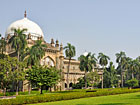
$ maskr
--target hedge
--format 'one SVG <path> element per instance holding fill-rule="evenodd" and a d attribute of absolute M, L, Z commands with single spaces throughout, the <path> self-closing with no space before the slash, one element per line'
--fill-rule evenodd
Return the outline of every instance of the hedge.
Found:
<path fill-rule="evenodd" d="M 100 90 L 96 92 L 79 92 L 63 93 L 47 94 L 40 95 L 28 96 L 19 96 L 14 99 L 6 99 L 0 100 L 0 105 L 17 105 L 30 104 L 37 103 L 50 102 L 54 101 L 67 100 L 76 99 L 88 97 L 104 96 L 108 95 L 123 94 L 125 93 L 140 92 L 140 89 L 131 89 L 133 90 L 125 89 L 107 89 L 109 90 L 105 89 L 107 90 L 102 89 L 104 90 Z"/>

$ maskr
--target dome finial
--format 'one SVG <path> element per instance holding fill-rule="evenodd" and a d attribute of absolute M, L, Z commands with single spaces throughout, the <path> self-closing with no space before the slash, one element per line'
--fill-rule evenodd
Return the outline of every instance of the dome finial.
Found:
<path fill-rule="evenodd" d="M 26 18 L 27 14 L 26 15 L 26 11 L 25 9 L 24 18 Z"/>

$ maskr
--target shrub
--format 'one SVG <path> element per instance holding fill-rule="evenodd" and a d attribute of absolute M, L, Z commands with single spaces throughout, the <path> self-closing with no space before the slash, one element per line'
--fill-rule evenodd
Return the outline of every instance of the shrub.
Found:
<path fill-rule="evenodd" d="M 134 79 L 129 80 L 125 83 L 129 86 L 127 87 L 131 87 L 130 88 L 139 86 L 138 81 L 138 80 L 134 78 Z"/>
<path fill-rule="evenodd" d="M 66 100 L 77 99 L 81 98 L 90 97 L 103 96 L 110 95 L 121 94 L 125 93 L 140 92 L 140 89 L 134 89 L 130 90 L 126 88 L 124 89 L 96 89 L 96 92 L 88 92 L 81 90 L 83 91 L 78 90 L 77 92 L 61 93 L 57 93 L 47 94 L 40 95 L 26 96 L 19 96 L 14 99 L 8 99 L 0 100 L 0 105 L 19 105 L 28 104 L 37 103 L 48 102 L 55 101 Z"/>

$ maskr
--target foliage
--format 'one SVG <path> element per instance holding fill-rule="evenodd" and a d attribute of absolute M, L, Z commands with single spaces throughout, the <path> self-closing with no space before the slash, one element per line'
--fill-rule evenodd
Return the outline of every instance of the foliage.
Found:
<path fill-rule="evenodd" d="M 79 82 L 75 84 L 73 84 L 72 88 L 77 89 L 83 89 L 81 88 L 85 87 L 85 82 L 84 77 L 82 78 L 78 78 L 78 80 Z M 89 80 L 87 80 L 87 87 L 90 86 Z"/>
<path fill-rule="evenodd" d="M 24 80 L 25 75 L 24 70 L 24 64 L 22 62 L 18 62 L 17 58 L 7 56 L 6 58 L 2 59 L 0 59 L 0 78 L 1 76 L 0 81 L 1 85 L 0 85 L 2 89 L 4 89 L 6 93 L 6 88 L 10 87 L 8 86 L 13 82 L 11 81 L 15 81 L 17 82 L 21 80 Z"/>
<path fill-rule="evenodd" d="M 50 68 L 41 66 L 34 66 L 28 70 L 27 70 L 26 74 L 27 72 L 27 78 L 26 76 L 27 80 L 28 80 L 32 83 L 31 84 L 39 88 L 41 88 L 41 95 L 42 93 L 43 87 L 46 86 L 52 87 L 53 85 L 57 84 L 58 81 L 60 77 L 59 75 L 59 71 L 53 67 Z"/>
<path fill-rule="evenodd" d="M 105 69 L 107 70 L 105 70 L 103 75 L 104 77 L 104 87 L 108 88 L 116 86 L 114 87 L 118 87 L 117 86 L 118 81 L 117 72 L 114 65 L 113 66 L 113 62 L 110 62 L 110 64 L 108 68 Z"/>
<path fill-rule="evenodd" d="M 34 45 L 30 48 L 27 49 L 27 54 L 26 52 L 27 58 L 26 56 L 25 61 L 27 61 L 27 64 L 28 66 L 39 65 L 40 63 L 41 58 L 45 55 L 45 50 L 47 47 L 47 45 L 42 43 L 44 42 L 41 40 L 37 40 Z"/>
<path fill-rule="evenodd" d="M 91 56 L 91 53 L 87 53 L 89 54 L 85 56 L 83 55 L 82 55 L 78 58 L 80 62 L 80 63 L 79 67 L 81 71 L 89 72 L 92 71 L 94 65 L 95 67 L 96 65 L 97 58 L 96 60 L 95 55 L 96 54 L 92 54 Z"/>
<path fill-rule="evenodd" d="M 108 64 L 108 60 L 110 60 L 110 58 L 102 53 L 99 53 L 98 60 L 99 58 L 99 64 L 102 66 L 106 66 Z"/>
<path fill-rule="evenodd" d="M 70 59 L 76 55 L 76 53 L 75 46 L 74 46 L 69 43 L 66 44 L 68 45 L 64 47 L 65 51 L 66 57 L 68 57 L 68 59 Z"/>
<path fill-rule="evenodd" d="M 14 98 L 16 99 L 0 100 L 0 105 L 19 105 L 28 104 L 37 103 L 50 102 L 54 101 L 67 100 L 76 99 L 88 97 L 106 96 L 109 95 L 121 94 L 128 93 L 136 92 L 140 92 L 140 89 L 131 89 L 133 90 L 125 89 L 107 89 L 103 90 L 103 89 L 99 91 L 98 90 L 95 92 L 85 92 L 87 91 L 80 92 L 82 91 L 78 92 L 63 93 L 49 94 L 38 95 L 28 96 L 21 96 Z"/>
<path fill-rule="evenodd" d="M 100 76 L 99 76 L 97 71 L 95 69 L 94 73 L 93 71 L 87 74 L 87 81 L 88 79 L 92 87 L 94 87 L 95 84 L 96 86 L 99 82 Z"/>
<path fill-rule="evenodd" d="M 129 88 L 130 87 L 133 88 L 131 87 L 135 87 L 139 86 L 138 81 L 138 80 L 134 78 L 130 80 L 129 80 L 126 82 Z"/>
<path fill-rule="evenodd" d="M 138 72 L 140 68 L 140 64 L 138 60 L 136 59 L 129 61 L 129 65 L 128 72 L 131 73 L 131 78 L 133 79 L 135 75 L 136 73 L 137 75 L 137 71 Z"/>
<path fill-rule="evenodd" d="M 126 55 L 125 52 L 120 51 L 120 53 L 116 53 L 116 62 L 118 63 L 118 67 L 117 68 L 118 72 L 121 76 L 121 87 L 123 87 L 123 85 L 124 79 L 123 81 L 124 75 L 123 74 L 125 70 L 125 67 L 126 69 L 128 62 L 127 64 L 128 59 L 126 59 Z"/>
<path fill-rule="evenodd" d="M 93 70 L 93 66 L 96 66 L 96 63 L 97 59 L 95 58 L 95 54 L 90 55 L 92 54 L 90 53 L 89 52 L 86 56 L 82 55 L 78 58 L 80 62 L 80 65 L 79 66 L 80 70 L 85 72 L 85 77 L 84 75 L 85 79 L 84 77 L 85 81 L 85 88 L 87 88 L 87 76 L 86 78 L 87 72 L 91 72 Z"/>
<path fill-rule="evenodd" d="M 52 102 L 48 102 L 35 104 L 36 105 L 140 105 L 139 96 L 140 92 L 135 93 L 126 94 L 118 95 L 111 95 L 103 97 L 94 97 L 77 99 L 71 100 L 69 100 L 65 101 L 67 100 Z M 30 104 L 33 105 L 34 105 L 34 104 Z"/>
<path fill-rule="evenodd" d="M 26 29 L 22 29 L 22 30 L 18 28 L 19 29 L 12 28 L 14 29 L 10 29 L 14 31 L 14 35 L 10 38 L 8 43 L 11 44 L 11 47 L 14 48 L 18 56 L 18 61 L 22 60 L 20 59 L 21 55 L 21 51 L 22 53 L 25 49 L 27 45 L 26 36 L 24 33 L 28 30 Z"/>

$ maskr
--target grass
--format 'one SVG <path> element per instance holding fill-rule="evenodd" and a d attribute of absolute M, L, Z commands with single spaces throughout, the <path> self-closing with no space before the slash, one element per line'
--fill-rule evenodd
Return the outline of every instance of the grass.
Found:
<path fill-rule="evenodd" d="M 140 105 L 140 92 L 138 92 L 136 93 L 123 94 L 117 95 L 103 96 L 97 97 L 85 98 L 70 100 L 61 101 L 53 102 L 42 103 L 36 104 L 29 104 L 32 105 Z"/>

